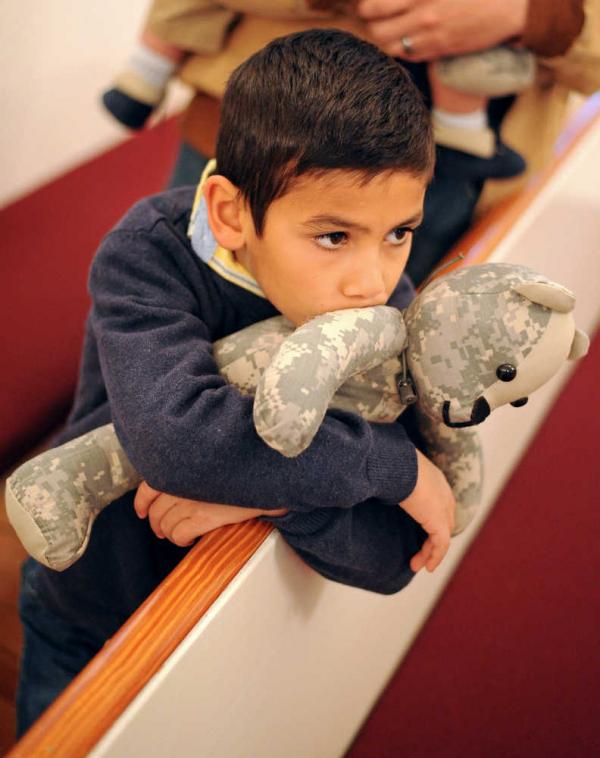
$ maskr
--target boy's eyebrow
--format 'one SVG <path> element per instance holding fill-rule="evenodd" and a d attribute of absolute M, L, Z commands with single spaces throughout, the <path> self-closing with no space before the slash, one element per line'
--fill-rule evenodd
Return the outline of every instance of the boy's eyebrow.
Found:
<path fill-rule="evenodd" d="M 365 233 L 372 231 L 369 228 L 355 222 L 333 215 L 318 215 L 308 218 L 302 225 L 306 227 L 332 227 L 337 228 L 350 229 Z M 423 218 L 423 214 L 420 210 L 412 216 L 398 223 L 391 227 L 393 229 L 404 227 L 408 225 L 421 222 Z"/>

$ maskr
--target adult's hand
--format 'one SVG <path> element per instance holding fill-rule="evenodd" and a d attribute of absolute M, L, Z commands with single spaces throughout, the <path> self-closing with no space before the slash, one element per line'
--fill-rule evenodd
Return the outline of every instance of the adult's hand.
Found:
<path fill-rule="evenodd" d="M 528 0 L 360 0 L 357 6 L 357 13 L 366 23 L 373 40 L 382 50 L 390 55 L 412 61 L 427 61 L 450 55 L 468 53 L 488 48 L 520 36 L 525 28 Z"/>

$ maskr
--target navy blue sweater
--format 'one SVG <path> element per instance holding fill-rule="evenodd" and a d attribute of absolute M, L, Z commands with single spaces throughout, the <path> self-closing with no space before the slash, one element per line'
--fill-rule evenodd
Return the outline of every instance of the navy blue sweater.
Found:
<path fill-rule="evenodd" d="M 251 401 L 222 379 L 212 356 L 211 342 L 277 312 L 269 302 L 225 280 L 198 258 L 186 234 L 194 189 L 183 187 L 139 202 L 104 240 L 94 260 L 90 277 L 92 307 L 87 325 L 79 385 L 67 427 L 59 443 L 112 420 L 128 456 L 151 487 L 184 497 L 265 509 L 289 508 L 289 515 L 272 519 L 287 542 L 316 570 L 333 580 L 384 593 L 397 591 L 413 577 L 407 563 L 421 545 L 425 534 L 397 505 L 412 492 L 416 478 L 416 454 L 402 424 L 369 424 L 354 414 L 330 411 L 308 450 L 291 460 L 270 449 L 254 432 Z M 147 523 L 133 516 L 132 493 L 106 509 L 96 523 L 86 555 L 70 569 L 60 574 L 38 567 L 38 580 L 45 603 L 83 628 L 94 623 L 111 634 L 187 551 L 155 537 Z M 413 291 L 404 279 L 390 299 L 390 304 L 405 307 Z"/>

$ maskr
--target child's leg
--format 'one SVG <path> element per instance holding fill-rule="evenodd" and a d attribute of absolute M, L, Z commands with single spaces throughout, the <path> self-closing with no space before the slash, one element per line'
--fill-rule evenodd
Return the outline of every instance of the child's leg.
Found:
<path fill-rule="evenodd" d="M 446 83 L 440 76 L 437 64 L 429 64 L 428 71 L 433 103 L 432 118 L 435 140 L 438 147 L 438 163 L 445 162 L 449 164 L 447 168 L 449 173 L 477 179 L 515 177 L 525 170 L 526 164 L 520 155 L 501 143 L 492 129 L 488 126 L 487 109 L 488 99 L 479 93 L 466 92 Z"/>
<path fill-rule="evenodd" d="M 488 125 L 486 110 L 487 106 L 487 98 L 458 90 L 441 81 L 434 66 L 430 64 L 428 68 L 433 105 L 432 116 L 436 143 L 486 158 L 492 157 L 495 150 L 495 135 Z"/>
<path fill-rule="evenodd" d="M 186 554 L 188 548 L 181 548 L 166 540 L 157 540 L 146 520 L 138 518 L 133 507 L 134 492 L 130 492 L 102 511 L 95 523 L 87 550 L 74 565 L 62 572 L 54 571 L 30 559 L 24 564 L 20 596 L 20 611 L 24 632 L 24 643 L 20 673 L 17 704 L 20 735 L 65 688 Z"/>
<path fill-rule="evenodd" d="M 164 97 L 169 80 L 185 57 L 184 52 L 157 37 L 145 29 L 124 71 L 120 74 L 112 88 L 105 92 L 102 99 L 105 106 L 113 116 L 126 126 L 135 129 L 141 128 L 152 112 L 160 103 Z"/>
<path fill-rule="evenodd" d="M 27 559 L 22 568 L 22 579 L 19 603 L 19 612 L 23 627 L 23 641 L 17 697 L 17 738 L 21 737 L 103 645 L 104 639 L 100 636 L 95 640 L 83 631 L 56 615 L 41 602 L 35 582 L 36 564 L 33 559 Z"/>

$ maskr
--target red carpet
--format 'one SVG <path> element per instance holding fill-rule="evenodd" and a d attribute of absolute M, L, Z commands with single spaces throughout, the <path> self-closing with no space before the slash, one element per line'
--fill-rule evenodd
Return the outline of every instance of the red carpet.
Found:
<path fill-rule="evenodd" d="M 88 306 L 86 283 L 89 264 L 101 238 L 137 199 L 163 189 L 174 161 L 179 129 L 173 118 L 128 140 L 0 211 L 2 307 L 3 317 L 0 321 L 0 337 L 2 368 L 0 387 L 0 472 L 57 424 L 68 407 L 76 379 L 84 321 Z"/>
<path fill-rule="evenodd" d="M 465 757 L 508 758 L 581 758 L 600 755 L 600 664 L 599 641 L 600 613 L 600 466 L 597 449 L 600 432 L 598 380 L 600 373 L 600 337 L 574 375 L 500 499 L 409 654 L 396 673 L 348 753 L 347 758 L 444 758 Z"/>

